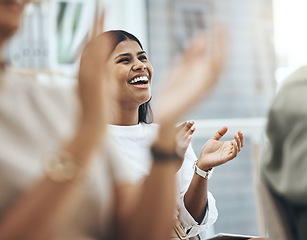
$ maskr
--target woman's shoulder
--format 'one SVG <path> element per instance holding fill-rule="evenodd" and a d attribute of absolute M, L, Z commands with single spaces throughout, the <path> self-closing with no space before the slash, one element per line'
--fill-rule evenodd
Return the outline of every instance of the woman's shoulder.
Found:
<path fill-rule="evenodd" d="M 140 124 L 141 128 L 146 129 L 153 129 L 157 130 L 159 127 L 159 125 L 155 123 L 140 123 L 139 126 Z"/>
<path fill-rule="evenodd" d="M 158 131 L 159 125 L 155 123 L 140 123 L 142 133 L 145 135 L 149 135 L 154 136 L 156 135 Z"/>
<path fill-rule="evenodd" d="M 158 128 L 158 125 L 153 123 L 148 124 L 144 123 L 140 123 L 136 125 L 125 126 L 119 125 L 114 125 L 108 124 L 107 127 L 108 134 L 109 134 L 114 137 L 128 138 L 132 137 L 134 138 L 145 137 L 156 133 Z"/>

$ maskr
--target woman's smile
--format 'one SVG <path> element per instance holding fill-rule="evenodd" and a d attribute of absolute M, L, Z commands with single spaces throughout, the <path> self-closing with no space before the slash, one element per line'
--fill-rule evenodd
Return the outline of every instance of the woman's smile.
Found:
<path fill-rule="evenodd" d="M 149 88 L 149 81 L 148 74 L 139 74 L 135 76 L 130 80 L 128 82 L 129 84 L 136 88 L 142 88 L 140 89 Z"/>
<path fill-rule="evenodd" d="M 153 69 L 147 57 L 146 53 L 137 42 L 133 40 L 127 39 L 128 40 L 121 41 L 115 48 L 112 54 L 108 63 L 108 72 L 110 80 L 112 95 L 118 102 L 123 103 L 125 108 L 133 106 L 137 109 L 140 105 L 148 101 L 151 97 L 151 88 L 153 72 Z"/>

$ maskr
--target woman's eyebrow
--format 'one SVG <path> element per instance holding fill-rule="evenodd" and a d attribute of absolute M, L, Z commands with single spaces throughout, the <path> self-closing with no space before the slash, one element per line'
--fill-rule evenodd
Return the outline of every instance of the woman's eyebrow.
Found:
<path fill-rule="evenodd" d="M 146 54 L 146 52 L 145 51 L 141 51 L 137 53 L 137 55 Z"/>
<path fill-rule="evenodd" d="M 125 57 L 129 57 L 132 55 L 129 53 L 122 53 L 124 54 L 120 54 L 113 59 L 118 59 L 116 58 L 127 56 Z"/>
<path fill-rule="evenodd" d="M 123 53 L 118 55 L 114 58 L 116 61 L 117 58 L 122 57 L 130 57 L 133 55 L 129 53 Z M 141 51 L 137 53 L 137 55 L 146 54 L 146 52 L 145 51 Z"/>

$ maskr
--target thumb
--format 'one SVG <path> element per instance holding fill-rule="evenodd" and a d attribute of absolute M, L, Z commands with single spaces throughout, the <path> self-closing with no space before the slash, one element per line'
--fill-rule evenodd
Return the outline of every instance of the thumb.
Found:
<path fill-rule="evenodd" d="M 215 135 L 212 136 L 212 139 L 216 140 L 220 140 L 222 136 L 223 137 L 225 135 L 228 130 L 228 127 L 226 126 L 224 126 L 216 132 Z"/>

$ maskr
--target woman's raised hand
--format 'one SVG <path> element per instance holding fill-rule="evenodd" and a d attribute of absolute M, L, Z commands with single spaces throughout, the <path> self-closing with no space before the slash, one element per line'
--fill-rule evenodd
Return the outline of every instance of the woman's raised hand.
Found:
<path fill-rule="evenodd" d="M 192 120 L 191 120 L 183 123 L 176 128 L 176 136 L 177 148 L 176 150 L 178 155 L 184 157 L 188 147 L 192 140 L 192 136 L 195 131 L 195 122 Z"/>
<path fill-rule="evenodd" d="M 180 57 L 179 61 L 172 67 L 165 77 L 165 81 L 163 81 L 163 85 L 159 85 L 161 90 L 157 97 L 157 106 L 159 106 L 156 112 L 157 120 L 159 123 L 164 122 L 175 122 L 179 121 L 181 116 L 184 114 L 196 103 L 204 96 L 209 93 L 210 89 L 217 81 L 221 73 L 226 57 L 226 38 L 225 29 L 220 28 L 214 32 L 212 37 L 202 34 L 197 35 L 190 43 L 184 52 Z"/>
<path fill-rule="evenodd" d="M 244 138 L 242 133 L 240 130 L 234 135 L 234 139 L 230 141 L 219 141 L 225 135 L 228 130 L 229 129 L 225 126 L 216 132 L 216 134 L 210 138 L 206 144 L 203 147 L 200 154 L 197 165 L 203 170 L 207 170 L 214 167 L 221 165 L 235 158 L 240 151 L 244 144 Z"/>

